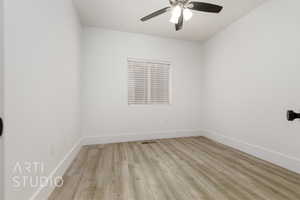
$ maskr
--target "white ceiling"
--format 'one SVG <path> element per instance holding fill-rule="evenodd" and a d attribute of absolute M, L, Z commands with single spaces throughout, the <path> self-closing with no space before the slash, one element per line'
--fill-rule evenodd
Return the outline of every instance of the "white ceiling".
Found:
<path fill-rule="evenodd" d="M 213 3 L 224 6 L 223 11 L 219 14 L 212 14 L 200 12 L 194 12 L 193 18 L 189 21 L 185 22 L 183 30 L 176 32 L 175 31 L 174 25 L 169 22 L 170 13 L 166 13 L 162 15 L 145 22 L 141 22 L 139 19 L 147 14 L 170 5 L 168 0 L 74 0 L 80 16 L 83 25 L 88 26 L 105 28 L 122 31 L 148 34 L 175 38 L 189 40 L 195 40 L 202 41 L 207 39 L 211 36 L 261 4 L 264 0 L 200 0 L 198 1 Z"/>

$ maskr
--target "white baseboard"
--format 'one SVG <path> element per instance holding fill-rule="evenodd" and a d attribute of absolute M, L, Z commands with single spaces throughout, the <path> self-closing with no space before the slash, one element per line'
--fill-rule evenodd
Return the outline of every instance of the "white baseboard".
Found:
<path fill-rule="evenodd" d="M 83 145 L 103 144 L 116 143 L 134 141 L 151 140 L 155 139 L 174 138 L 186 137 L 197 136 L 201 136 L 202 131 L 198 130 L 177 130 L 173 131 L 167 131 L 157 132 L 137 133 L 132 133 L 130 134 L 126 133 L 122 134 L 110 135 L 96 136 L 84 137 L 82 141 Z"/>
<path fill-rule="evenodd" d="M 188 130 L 178 130 L 174 131 L 155 132 L 123 134 L 110 135 L 98 136 L 84 137 L 74 145 L 64 158 L 51 173 L 49 176 L 49 180 L 52 177 L 62 176 L 70 165 L 78 153 L 82 145 L 104 144 L 134 141 L 150 140 L 154 139 L 175 138 L 197 136 L 204 136 L 208 138 L 218 142 L 232 147 L 247 153 L 280 166 L 295 172 L 300 173 L 300 160 L 296 158 L 262 147 L 255 145 L 246 143 L 242 141 L 219 134 L 212 131 Z M 29 200 L 47 200 L 48 197 L 55 188 L 50 186 L 48 187 L 40 187 L 34 194 Z"/>
<path fill-rule="evenodd" d="M 270 162 L 295 172 L 300 173 L 300 160 L 296 158 L 266 148 L 251 144 L 213 132 L 214 131 L 186 130 L 177 130 L 175 131 L 153 132 L 144 133 L 118 134 L 112 135 L 96 136 L 84 137 L 74 145 L 64 158 L 51 173 L 49 176 L 49 180 L 52 177 L 62 176 L 70 165 L 78 153 L 82 145 L 104 144 L 124 142 L 147 140 L 170 138 L 190 137 L 195 136 L 204 136 L 218 142 L 232 147 L 254 156 Z M 29 200 L 47 200 L 48 197 L 55 188 L 50 186 L 48 187 L 40 187 L 34 194 Z"/>
<path fill-rule="evenodd" d="M 128 134 L 111 135 L 92 137 L 84 137 L 79 140 L 59 163 L 55 169 L 51 173 L 48 178 L 49 180 L 53 177 L 57 177 L 62 176 L 66 171 L 79 152 L 80 148 L 84 145 L 102 144 L 113 143 L 125 142 L 132 141 L 149 140 L 153 139 L 174 138 L 182 137 L 197 136 L 201 136 L 201 131 L 197 130 L 179 130 L 175 131 L 155 132 L 150 133 Z M 54 188 L 53 186 L 49 186 L 45 187 L 40 187 L 34 194 L 29 200 L 47 200 Z"/>
<path fill-rule="evenodd" d="M 56 168 L 52 171 L 48 177 L 48 180 L 53 180 L 50 178 L 57 177 L 62 177 L 77 155 L 82 146 L 82 140 L 80 139 L 71 149 L 64 157 L 59 163 Z M 48 185 L 50 186 L 42 187 L 38 188 L 37 190 L 29 200 L 47 200 L 50 195 L 55 188 L 54 186 Z"/>
<path fill-rule="evenodd" d="M 300 160 L 294 157 L 286 155 L 282 153 L 271 150 L 260 146 L 247 143 L 234 138 L 231 138 L 218 133 L 216 133 L 213 131 L 209 131 L 205 130 L 207 131 L 202 131 L 202 135 L 208 138 L 218 142 L 232 147 L 249 154 L 261 159 L 265 160 L 282 167 L 300 174 Z"/>

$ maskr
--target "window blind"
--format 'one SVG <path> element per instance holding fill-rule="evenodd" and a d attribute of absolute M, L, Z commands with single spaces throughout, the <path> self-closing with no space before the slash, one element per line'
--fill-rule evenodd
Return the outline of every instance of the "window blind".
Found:
<path fill-rule="evenodd" d="M 170 64 L 166 62 L 162 62 L 156 61 L 146 60 L 128 59 L 128 105 L 137 104 L 170 104 Z"/>

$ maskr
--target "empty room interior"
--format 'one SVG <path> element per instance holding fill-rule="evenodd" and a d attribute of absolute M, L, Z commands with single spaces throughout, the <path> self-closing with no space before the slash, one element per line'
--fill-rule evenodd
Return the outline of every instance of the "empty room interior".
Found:
<path fill-rule="evenodd" d="M 107 0 L 0 0 L 0 200 L 300 200 L 300 0 Z"/>

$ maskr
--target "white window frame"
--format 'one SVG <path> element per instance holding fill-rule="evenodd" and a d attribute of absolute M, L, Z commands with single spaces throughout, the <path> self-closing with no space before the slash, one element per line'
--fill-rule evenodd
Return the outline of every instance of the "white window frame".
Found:
<path fill-rule="evenodd" d="M 130 106 L 148 106 L 168 106 L 172 105 L 172 77 L 173 71 L 171 66 L 171 62 L 170 61 L 160 60 L 151 59 L 137 58 L 128 57 L 127 60 L 127 104 Z M 128 64 L 130 61 L 135 62 L 146 62 L 157 64 L 162 64 L 169 65 L 169 84 L 168 82 L 169 88 L 169 102 L 165 104 L 157 104 L 159 103 L 153 104 L 147 104 L 149 103 L 143 104 L 130 104 L 129 101 L 129 84 L 128 69 L 129 65 Z M 148 92 L 149 94 L 149 89 Z"/>

